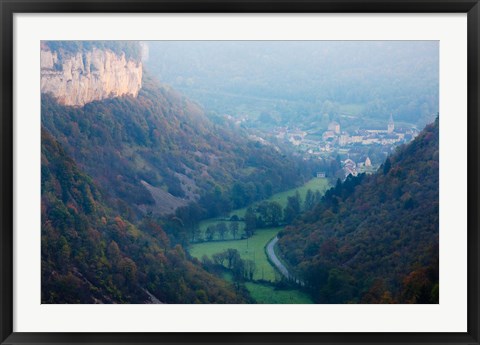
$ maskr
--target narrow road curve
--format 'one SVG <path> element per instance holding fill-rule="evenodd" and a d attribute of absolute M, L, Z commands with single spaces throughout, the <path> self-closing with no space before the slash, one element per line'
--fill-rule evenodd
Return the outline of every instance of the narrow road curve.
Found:
<path fill-rule="evenodd" d="M 287 268 L 283 265 L 276 255 L 274 251 L 274 247 L 278 241 L 278 237 L 276 235 L 268 244 L 266 248 L 267 254 L 268 257 L 282 275 L 284 276 L 288 279 L 290 279 L 290 275 Z"/>
<path fill-rule="evenodd" d="M 274 247 L 278 241 L 278 237 L 277 236 L 271 240 L 267 245 L 266 249 L 267 255 L 270 260 L 275 266 L 281 274 L 287 278 L 287 280 L 295 281 L 298 284 L 304 286 L 303 282 L 295 278 L 282 263 L 276 255 L 274 249 Z"/>

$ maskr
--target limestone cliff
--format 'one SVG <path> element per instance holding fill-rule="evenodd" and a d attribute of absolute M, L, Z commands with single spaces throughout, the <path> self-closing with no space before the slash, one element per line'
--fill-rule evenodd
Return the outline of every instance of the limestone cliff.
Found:
<path fill-rule="evenodd" d="M 124 53 L 120 56 L 109 50 L 102 50 L 94 48 L 92 50 L 79 52 L 63 56 L 57 52 L 46 49 L 41 49 L 41 92 L 52 94 L 60 104 L 71 106 L 82 106 L 92 101 L 126 95 L 137 96 L 142 84 L 142 63 L 132 60 L 127 60 Z"/>

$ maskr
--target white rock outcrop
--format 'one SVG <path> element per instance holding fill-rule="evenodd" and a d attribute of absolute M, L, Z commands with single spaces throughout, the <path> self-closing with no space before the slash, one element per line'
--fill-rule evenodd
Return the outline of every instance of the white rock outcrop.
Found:
<path fill-rule="evenodd" d="M 93 101 L 126 95 L 137 96 L 142 84 L 142 63 L 126 59 L 124 53 L 120 56 L 109 50 L 94 49 L 90 51 L 79 52 L 74 55 L 62 57 L 55 51 L 41 49 L 41 93 L 51 93 L 57 100 L 61 104 L 69 106 L 81 106 Z"/>

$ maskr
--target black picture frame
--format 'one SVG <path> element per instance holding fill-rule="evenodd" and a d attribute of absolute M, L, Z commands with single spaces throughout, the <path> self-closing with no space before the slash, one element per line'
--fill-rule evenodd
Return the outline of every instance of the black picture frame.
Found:
<path fill-rule="evenodd" d="M 479 59 L 480 5 L 478 0 L 407 0 L 401 1 L 371 0 L 365 1 L 343 0 L 261 0 L 257 1 L 247 0 L 201 0 L 197 1 L 169 0 L 122 0 L 118 1 L 102 0 L 67 1 L 63 0 L 0 0 L 1 21 L 0 64 L 1 88 L 0 92 L 1 108 L 0 193 L 1 197 L 0 212 L 1 227 L 0 235 L 0 340 L 2 344 L 184 344 L 206 343 L 267 344 L 279 343 L 286 344 L 316 343 L 349 344 L 393 343 L 398 344 L 479 344 L 479 251 L 480 246 L 478 233 L 479 223 L 479 139 Z M 468 209 L 468 331 L 464 333 L 17 333 L 13 332 L 13 210 L 13 183 L 15 176 L 13 168 L 13 33 L 13 17 L 15 13 L 143 13 L 147 12 L 180 13 L 245 13 L 249 12 L 266 13 L 301 13 L 306 12 L 343 13 L 468 13 Z"/>

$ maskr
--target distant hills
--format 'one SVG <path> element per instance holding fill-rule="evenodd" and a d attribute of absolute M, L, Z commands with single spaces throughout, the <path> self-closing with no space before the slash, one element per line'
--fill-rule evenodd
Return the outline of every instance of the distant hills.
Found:
<path fill-rule="evenodd" d="M 396 153 L 388 158 L 376 174 L 370 175 L 349 176 L 343 184 L 339 181 L 335 187 L 328 191 L 315 209 L 279 234 L 279 245 L 280 253 L 301 277 L 317 303 L 439 303 L 439 259 L 438 255 L 439 225 L 439 118 L 432 124 L 428 125 L 414 141 L 397 149 Z"/>
<path fill-rule="evenodd" d="M 420 129 L 433 120 L 438 112 L 439 96 L 439 46 L 437 41 L 158 41 L 149 43 L 149 59 L 144 62 L 149 72 L 178 89 L 210 110 L 240 117 L 247 116 L 258 121 L 250 125 L 259 127 L 265 122 L 276 125 L 304 125 L 323 120 L 325 124 L 332 120 L 341 120 L 343 128 L 350 124 L 363 128 L 385 124 L 392 112 L 396 122 L 414 124 Z"/>

